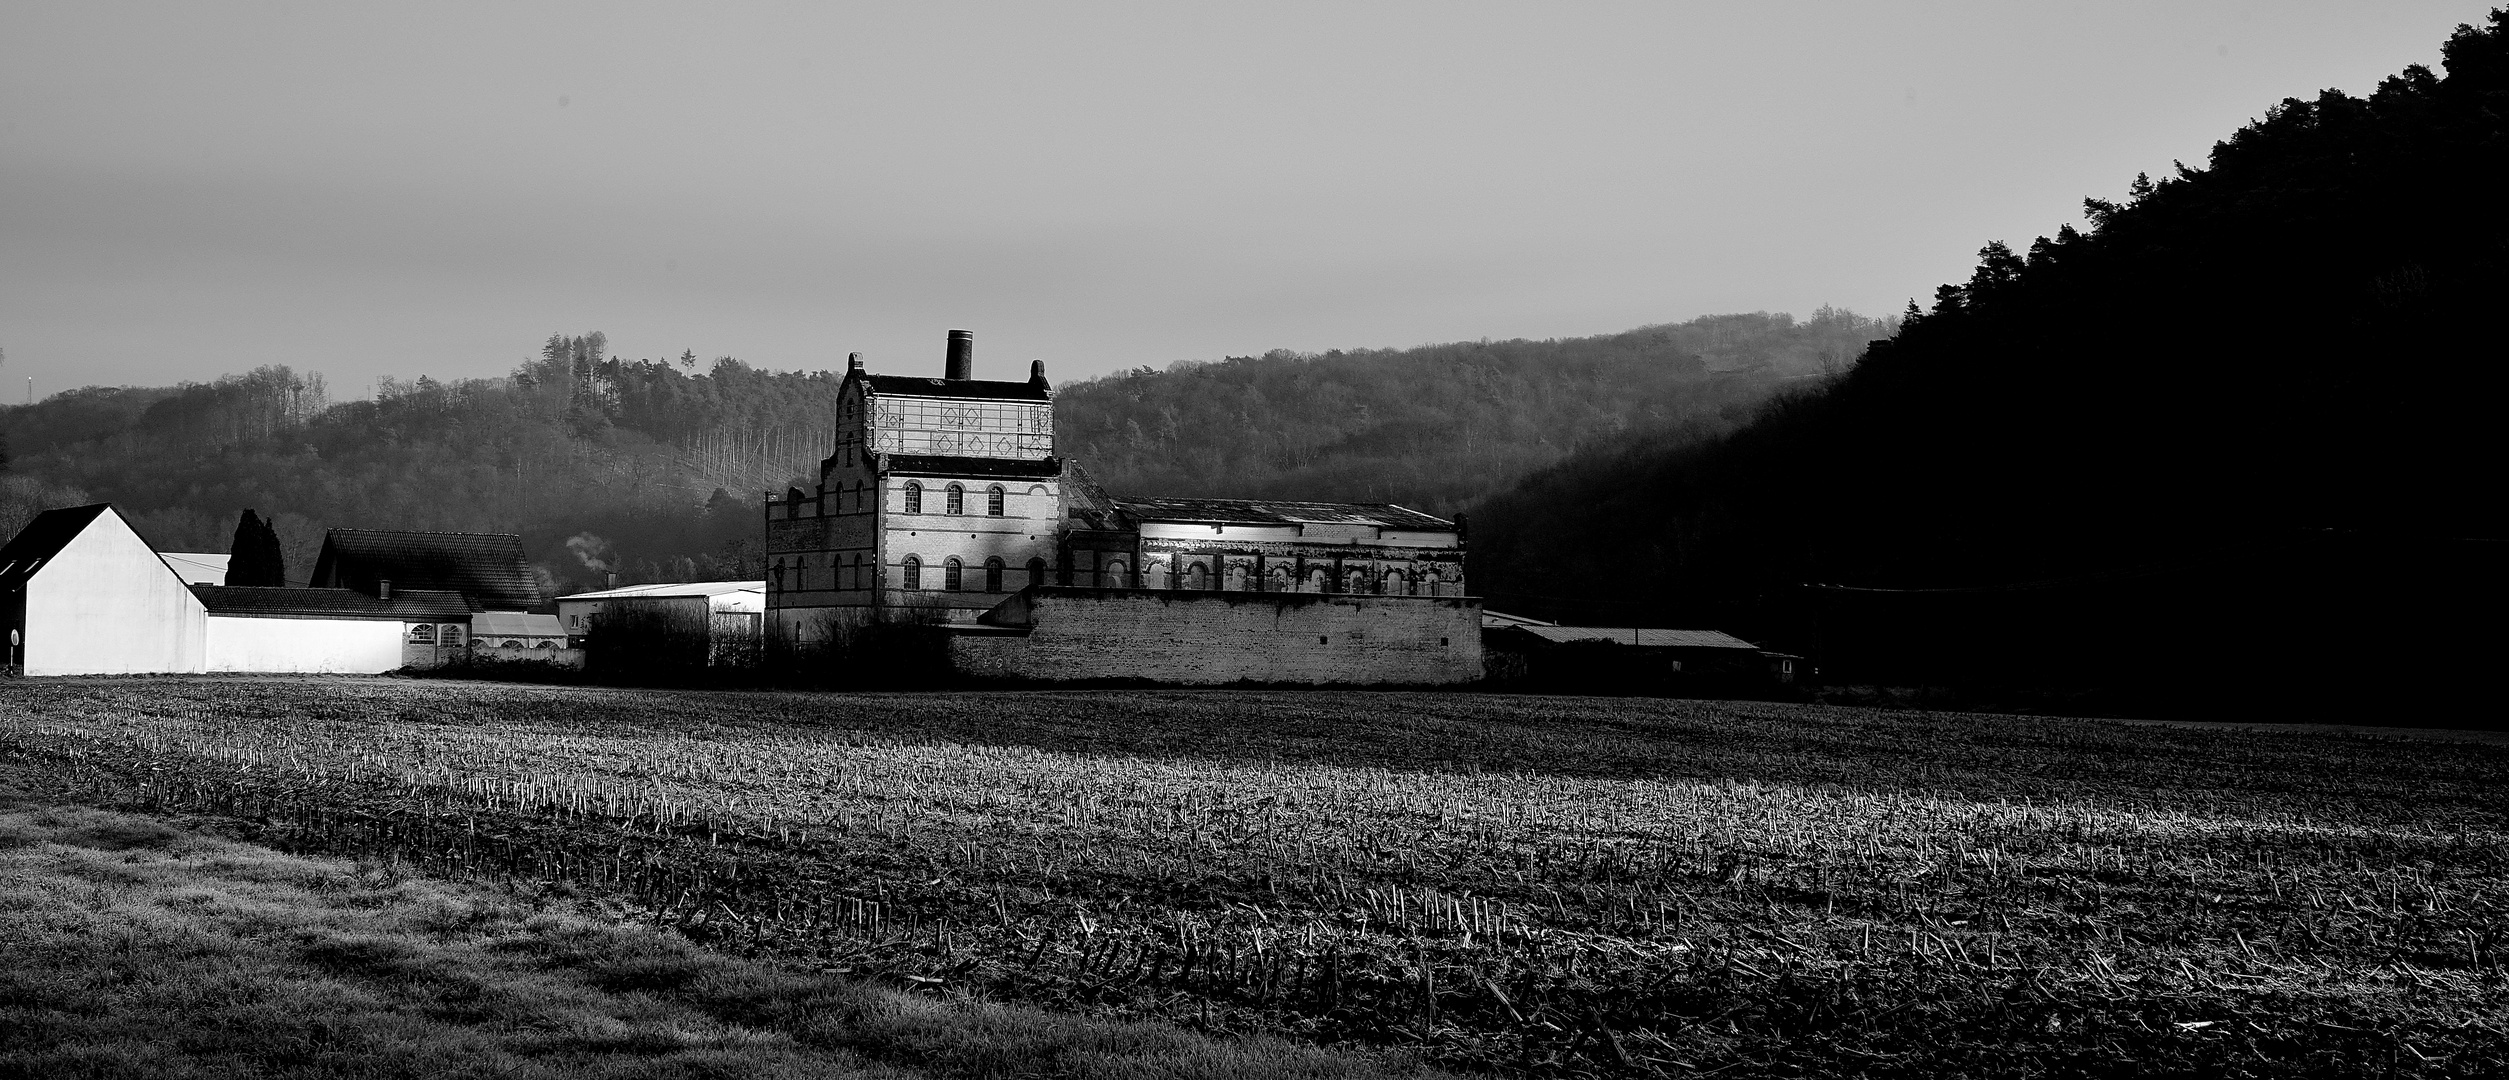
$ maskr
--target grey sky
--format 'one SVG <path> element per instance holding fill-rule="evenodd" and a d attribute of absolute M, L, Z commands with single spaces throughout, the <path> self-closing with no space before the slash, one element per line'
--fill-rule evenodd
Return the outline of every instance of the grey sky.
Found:
<path fill-rule="evenodd" d="M 7 401 L 90 383 L 172 383 L 277 363 L 326 372 L 339 396 L 362 396 L 377 375 L 502 375 L 553 331 L 605 330 L 621 356 L 734 355 L 772 369 L 840 367 L 848 349 L 867 352 L 876 370 L 938 370 L 945 328 L 975 329 L 979 376 L 1016 377 L 1042 356 L 1059 379 L 1223 354 L 1606 332 L 1711 313 L 1840 305 L 1879 315 L 1966 273 L 1985 240 L 2022 242 L 2077 218 L 2084 195 L 2118 196 L 2137 170 L 2165 173 L 2280 99 L 2332 86 L 2360 94 L 2486 12 L 2484 2 L 2272 3 L 1517 4 L 483 5 L 12 3 L 0 4 L 0 379 Z"/>

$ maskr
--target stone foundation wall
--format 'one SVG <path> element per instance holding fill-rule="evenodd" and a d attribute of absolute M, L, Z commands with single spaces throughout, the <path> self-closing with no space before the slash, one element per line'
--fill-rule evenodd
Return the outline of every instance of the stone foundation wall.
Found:
<path fill-rule="evenodd" d="M 1024 592 L 1026 627 L 971 628 L 950 638 L 951 661 L 963 674 L 1046 681 L 1117 679 L 1205 685 L 1241 682 L 1372 685 L 1454 684 L 1477 680 L 1483 675 L 1479 598 L 1220 592 L 1052 587 Z"/>

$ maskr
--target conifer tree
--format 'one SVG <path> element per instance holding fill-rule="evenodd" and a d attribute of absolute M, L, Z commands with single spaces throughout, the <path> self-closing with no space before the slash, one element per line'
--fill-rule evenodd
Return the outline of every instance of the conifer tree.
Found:
<path fill-rule="evenodd" d="M 283 549 L 273 527 L 249 508 L 243 512 L 235 532 L 224 583 L 229 586 L 281 587 L 286 585 Z"/>

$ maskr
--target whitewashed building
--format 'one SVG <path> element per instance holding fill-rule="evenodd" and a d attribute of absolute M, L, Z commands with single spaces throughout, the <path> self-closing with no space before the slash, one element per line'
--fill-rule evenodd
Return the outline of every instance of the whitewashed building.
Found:
<path fill-rule="evenodd" d="M 207 610 L 182 577 L 107 503 L 44 511 L 0 550 L 0 621 L 6 624 L 10 655 L 25 675 L 108 674 L 202 671 Z"/>

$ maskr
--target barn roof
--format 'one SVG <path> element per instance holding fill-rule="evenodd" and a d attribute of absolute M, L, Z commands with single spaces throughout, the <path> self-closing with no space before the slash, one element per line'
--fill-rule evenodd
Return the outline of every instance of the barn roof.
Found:
<path fill-rule="evenodd" d="M 47 560 L 56 555 L 100 516 L 111 508 L 109 504 L 100 503 L 44 511 L 28 522 L 0 551 L 0 588 L 22 585 Z"/>
<path fill-rule="evenodd" d="M 1238 524 L 1366 524 L 1392 529 L 1428 531 L 1454 531 L 1455 523 L 1393 504 L 1356 504 L 1289 501 L 1118 497 L 1115 501 L 1126 514 L 1140 520 L 1151 521 Z"/>
<path fill-rule="evenodd" d="M 192 590 L 210 614 L 238 616 L 344 618 L 422 621 L 456 621 L 472 619 L 472 609 L 460 593 L 445 590 L 403 589 L 396 585 L 392 599 L 384 600 L 349 588 L 300 588 L 194 585 Z"/>
<path fill-rule="evenodd" d="M 1540 625 L 1510 625 L 1506 629 L 1533 635 L 1553 643 L 1602 642 L 1651 647 L 1739 649 L 1757 651 L 1757 647 L 1746 641 L 1720 631 Z"/>
<path fill-rule="evenodd" d="M 479 609 L 523 610 L 543 605 L 539 584 L 516 534 L 498 534 L 330 529 L 315 565 L 312 581 L 317 586 L 354 589 L 372 594 L 381 580 L 391 580 L 395 589 L 444 590 L 459 592 Z"/>
<path fill-rule="evenodd" d="M 866 374 L 861 377 L 874 395 L 911 396 L 1026 401 L 1042 403 L 1051 401 L 1051 394 L 1043 383 L 1032 381 L 957 380 L 896 375 Z"/>

